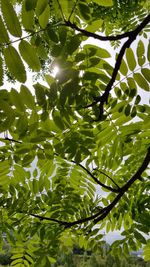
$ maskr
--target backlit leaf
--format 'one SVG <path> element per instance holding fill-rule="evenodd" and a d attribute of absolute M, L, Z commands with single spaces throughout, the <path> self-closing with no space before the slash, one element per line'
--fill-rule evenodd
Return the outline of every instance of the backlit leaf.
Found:
<path fill-rule="evenodd" d="M 150 69 L 146 68 L 142 68 L 141 71 L 145 79 L 149 82 L 150 82 Z"/>
<path fill-rule="evenodd" d="M 105 0 L 107 1 L 103 0 L 94 0 L 92 1 L 101 6 L 110 7 L 108 6 L 113 6 L 113 1 L 111 0 Z"/>
<path fill-rule="evenodd" d="M 24 110 L 25 112 L 25 109 L 21 96 L 15 89 L 11 89 L 11 92 L 10 97 L 13 104 L 14 105 L 15 105 L 18 110 L 23 112 Z"/>
<path fill-rule="evenodd" d="M 35 108 L 35 104 L 33 95 L 31 93 L 28 88 L 24 85 L 21 85 L 21 87 L 20 94 L 23 100 L 23 103 L 27 105 L 28 108 L 33 109 Z"/>
<path fill-rule="evenodd" d="M 20 82 L 24 83 L 26 80 L 26 73 L 25 68 L 21 59 L 16 49 L 12 46 L 8 46 L 8 47 L 4 49 L 4 56 L 6 64 L 10 72 L 14 78 L 15 78 Z"/>
<path fill-rule="evenodd" d="M 3 64 L 1 56 L 0 58 L 0 86 L 4 85 L 3 84 Z"/>
<path fill-rule="evenodd" d="M 0 43 L 5 43 L 9 42 L 9 37 L 6 29 L 3 21 L 0 15 Z"/>
<path fill-rule="evenodd" d="M 131 71 L 133 71 L 134 70 L 136 66 L 136 62 L 134 54 L 132 49 L 130 48 L 129 47 L 126 51 L 126 57 L 128 65 Z"/>
<path fill-rule="evenodd" d="M 25 1 L 22 7 L 22 14 L 21 12 L 22 17 L 22 21 L 23 27 L 27 30 L 33 30 L 34 22 L 34 11 L 32 9 L 28 11 L 27 9 L 26 11 L 25 3 Z"/>
<path fill-rule="evenodd" d="M 42 28 L 45 29 L 48 23 L 50 15 L 50 8 L 48 4 L 47 6 L 43 12 L 39 17 L 39 23 Z"/>
<path fill-rule="evenodd" d="M 44 12 L 44 11 L 47 6 L 48 2 L 48 0 L 37 0 L 36 8 L 35 11 L 38 17 L 39 16 Z"/>
<path fill-rule="evenodd" d="M 30 68 L 34 71 L 39 71 L 40 69 L 41 68 L 39 59 L 34 48 L 31 44 L 24 40 L 22 40 L 19 45 L 19 49 L 23 59 L 26 61 Z"/>
<path fill-rule="evenodd" d="M 143 76 L 139 73 L 134 73 L 134 78 L 137 83 L 140 87 L 146 91 L 149 91 L 150 90 L 150 86 L 149 85 Z"/>
<path fill-rule="evenodd" d="M 21 37 L 22 33 L 21 27 L 17 16 L 15 11 L 12 5 L 9 0 L 1 0 L 1 7 L 2 13 L 8 29 L 11 35 L 12 34 L 13 36 L 20 37 Z"/>
<path fill-rule="evenodd" d="M 126 63 L 124 59 L 123 58 L 121 64 L 120 68 L 120 72 L 125 76 L 127 75 L 128 69 Z"/>

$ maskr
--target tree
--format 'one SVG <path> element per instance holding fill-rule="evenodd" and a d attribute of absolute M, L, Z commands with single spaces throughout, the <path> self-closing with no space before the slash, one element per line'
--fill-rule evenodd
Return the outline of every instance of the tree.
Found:
<path fill-rule="evenodd" d="M 9 91 L 2 88 L 0 92 L 0 128 L 1 134 L 0 159 L 1 229 L 1 233 L 6 233 L 8 242 L 12 245 L 12 265 L 19 266 L 54 266 L 56 252 L 60 249 L 65 252 L 76 243 L 85 249 L 99 250 L 104 244 L 103 235 L 98 231 L 105 228 L 107 232 L 117 230 L 122 230 L 123 239 L 115 241 L 112 247 L 112 252 L 128 254 L 130 250 L 137 250 L 144 244 L 146 248 L 144 254 L 148 260 L 149 244 L 143 234 L 148 234 L 150 221 L 148 209 L 149 201 L 148 191 L 149 187 L 149 180 L 148 166 L 150 159 L 149 122 L 149 104 L 143 100 L 143 94 L 149 91 L 149 76 L 148 62 L 150 58 L 150 47 L 147 40 L 148 25 L 150 18 L 148 11 L 148 1 L 88 0 L 64 1 L 46 0 L 26 0 L 22 1 L 10 0 L 1 0 L 0 34 L 0 83 L 2 87 L 7 77 L 12 81 L 21 83 L 18 91 L 17 86 Z M 110 53 L 105 49 L 95 44 L 95 40 L 106 42 L 110 42 L 113 47 L 118 47 L 114 67 L 109 63 Z M 28 73 L 27 67 L 42 77 L 43 81 L 33 84 L 34 94 L 25 84 Z M 50 67 L 59 66 L 59 71 L 55 78 L 51 73 Z M 88 37 L 93 37 L 94 44 L 88 44 Z M 136 51 L 131 47 L 137 38 Z"/>

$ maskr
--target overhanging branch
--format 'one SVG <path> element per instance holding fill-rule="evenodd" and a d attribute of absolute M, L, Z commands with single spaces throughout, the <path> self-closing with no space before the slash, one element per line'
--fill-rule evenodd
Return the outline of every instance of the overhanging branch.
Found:
<path fill-rule="evenodd" d="M 127 48 L 129 48 L 132 43 L 136 38 L 140 32 L 150 21 L 150 15 L 148 15 L 138 27 L 133 31 L 129 33 L 127 41 L 125 42 L 121 48 L 117 58 L 116 61 L 115 66 L 113 70 L 112 76 L 110 80 L 105 89 L 105 91 L 101 96 L 97 97 L 95 97 L 93 102 L 85 107 L 86 108 L 92 107 L 98 103 L 99 103 L 99 108 L 100 112 L 98 120 L 101 120 L 104 112 L 104 106 L 105 102 L 107 105 L 109 94 L 110 92 L 116 79 L 123 57 Z"/>
<path fill-rule="evenodd" d="M 86 222 L 93 221 L 95 224 L 104 219 L 111 211 L 117 204 L 124 194 L 125 194 L 135 181 L 139 179 L 139 178 L 146 169 L 147 168 L 150 161 L 150 146 L 147 151 L 146 155 L 143 161 L 143 162 L 137 171 L 125 185 L 121 188 L 119 193 L 110 204 L 106 207 L 97 212 L 97 213 L 86 218 L 84 218 L 71 222 L 57 220 L 52 218 L 48 218 L 43 216 L 32 214 L 28 214 L 34 217 L 38 218 L 41 220 L 46 220 L 53 221 L 57 223 L 58 223 L 66 228 L 69 228 L 73 226 L 81 224 Z"/>

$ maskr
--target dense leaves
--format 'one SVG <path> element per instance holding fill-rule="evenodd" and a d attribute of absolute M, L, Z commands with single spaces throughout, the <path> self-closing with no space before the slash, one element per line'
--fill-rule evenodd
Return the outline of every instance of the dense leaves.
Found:
<path fill-rule="evenodd" d="M 144 246 L 145 259 L 148 260 L 149 243 L 145 237 L 149 231 L 149 198 L 148 194 L 149 186 L 148 180 L 149 176 L 148 164 L 150 160 L 150 129 L 148 94 L 149 88 L 149 46 L 146 38 L 149 20 L 146 3 L 142 6 L 139 0 L 135 10 L 135 17 L 132 24 L 124 26 L 128 32 L 121 29 L 122 35 L 116 34 L 120 29 L 120 24 L 114 12 L 122 7 L 118 1 L 92 1 L 88 0 L 70 1 L 25 0 L 21 1 L 1 0 L 0 37 L 0 85 L 5 87 L 0 89 L 0 213 L 0 230 L 10 244 L 12 249 L 11 266 L 54 266 L 58 249 L 67 253 L 76 243 L 86 250 L 99 251 L 104 245 L 103 231 L 109 232 L 117 230 L 121 231 L 123 239 L 115 241 L 110 248 L 112 254 L 127 254 Z M 26 80 L 30 74 L 30 69 L 36 73 L 36 81 L 25 84 Z M 97 40 L 107 42 L 111 41 L 113 53 L 104 46 L 98 45 Z M 7 90 L 6 78 L 20 82 Z M 132 0 L 131 10 L 124 6 L 126 13 L 132 15 L 134 4 Z M 119 51 L 114 50 L 122 38 Z M 98 15 L 98 9 L 103 10 L 102 16 Z M 58 68 L 57 75 L 52 71 Z M 93 42 L 89 41 L 88 37 L 92 37 Z M 121 8 L 120 17 L 124 14 Z M 113 20 L 109 20 L 111 14 Z M 101 35 L 100 31 L 106 33 Z"/>

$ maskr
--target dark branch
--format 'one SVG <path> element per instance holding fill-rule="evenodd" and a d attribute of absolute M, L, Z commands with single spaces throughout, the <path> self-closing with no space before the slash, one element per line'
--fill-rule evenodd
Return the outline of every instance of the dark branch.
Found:
<path fill-rule="evenodd" d="M 88 175 L 90 175 L 93 180 L 99 185 L 104 188 L 110 191 L 117 193 L 119 192 L 119 187 L 116 183 L 116 187 L 117 185 L 118 189 L 116 189 L 106 185 L 99 181 L 99 179 L 92 174 L 88 169 L 81 164 L 79 162 L 78 164 L 73 160 L 71 160 L 71 162 L 79 166 L 85 171 L 86 171 Z M 59 156 L 57 153 L 54 153 L 54 155 Z M 68 159 L 64 157 L 64 159 L 68 161 Z"/>
<path fill-rule="evenodd" d="M 98 120 L 101 120 L 103 116 L 104 110 L 104 106 L 105 102 L 107 105 L 109 94 L 116 79 L 116 77 L 118 73 L 123 57 L 127 48 L 129 48 L 132 43 L 136 38 L 140 32 L 150 21 L 150 15 L 148 15 L 143 21 L 134 31 L 130 32 L 130 33 L 127 40 L 123 45 L 120 50 L 120 51 L 116 60 L 115 66 L 113 70 L 112 76 L 110 80 L 105 89 L 105 91 L 101 96 L 97 97 L 95 97 L 93 103 L 90 104 L 86 106 L 86 108 L 91 107 L 99 103 L 99 108 L 100 112 Z"/>
<path fill-rule="evenodd" d="M 84 36 L 91 37 L 98 40 L 103 41 L 114 41 L 119 40 L 132 36 L 136 34 L 138 27 L 139 29 L 139 33 L 142 30 L 149 21 L 148 19 L 148 21 L 143 27 L 143 24 L 140 28 L 140 26 L 143 22 L 134 30 L 121 34 L 114 36 L 102 36 L 98 34 L 90 32 L 80 28 L 74 23 L 70 22 L 69 18 L 68 20 L 65 20 L 65 26 L 70 27 L 75 30 L 76 30 L 84 35 Z"/>
<path fill-rule="evenodd" d="M 116 182 L 108 175 L 102 171 L 97 169 L 93 169 L 96 170 L 100 173 L 107 177 L 108 178 L 116 185 L 119 190 L 120 188 Z"/>
<path fill-rule="evenodd" d="M 150 146 L 147 151 L 147 153 L 142 164 L 137 171 L 132 177 L 121 189 L 121 191 L 112 202 L 110 205 L 108 205 L 104 214 L 99 214 L 101 215 L 97 217 L 94 221 L 94 223 L 96 223 L 104 219 L 116 205 L 122 197 L 125 194 L 135 181 L 139 179 L 144 171 L 145 171 L 148 166 L 150 162 Z"/>
<path fill-rule="evenodd" d="M 70 20 L 65 20 L 65 26 L 70 27 L 75 30 L 76 30 L 84 35 L 84 36 L 91 37 L 98 40 L 103 41 L 113 41 L 122 39 L 128 37 L 132 31 L 130 32 L 125 33 L 115 36 L 102 36 L 98 34 L 90 32 L 86 30 L 80 28 L 75 24 L 69 21 Z"/>
<path fill-rule="evenodd" d="M 37 218 L 41 220 L 46 220 L 58 223 L 61 225 L 67 226 L 69 224 L 67 222 L 58 220 L 56 219 L 51 218 L 38 215 L 32 213 L 28 214 L 33 217 Z"/>
<path fill-rule="evenodd" d="M 111 203 L 106 207 L 97 212 L 97 213 L 86 218 L 85 218 L 71 222 L 62 221 L 55 219 L 50 218 L 38 215 L 33 214 L 29 214 L 32 216 L 40 219 L 41 220 L 47 220 L 55 222 L 60 224 L 61 225 L 65 226 L 65 228 L 69 228 L 73 226 L 81 224 L 87 222 L 94 220 L 93 221 L 95 224 L 104 219 L 111 211 L 116 205 L 122 197 L 128 190 L 132 185 L 134 182 L 140 178 L 142 174 L 146 169 L 147 168 L 150 161 L 150 146 L 147 151 L 147 153 L 142 164 L 137 171 L 127 183 L 121 188 L 119 193 Z"/>
<path fill-rule="evenodd" d="M 6 141 L 17 143 L 22 144 L 22 142 L 11 138 L 5 137 L 4 140 L 8 140 Z"/>
<path fill-rule="evenodd" d="M 106 189 L 113 192 L 118 193 L 120 190 L 118 185 L 117 184 L 115 185 L 119 188 L 117 189 L 116 189 L 106 185 L 99 181 L 100 180 L 91 173 L 93 172 L 91 172 L 81 164 L 78 164 L 80 167 L 86 171 L 97 184 Z M 108 177 L 107 174 L 106 176 Z"/>

